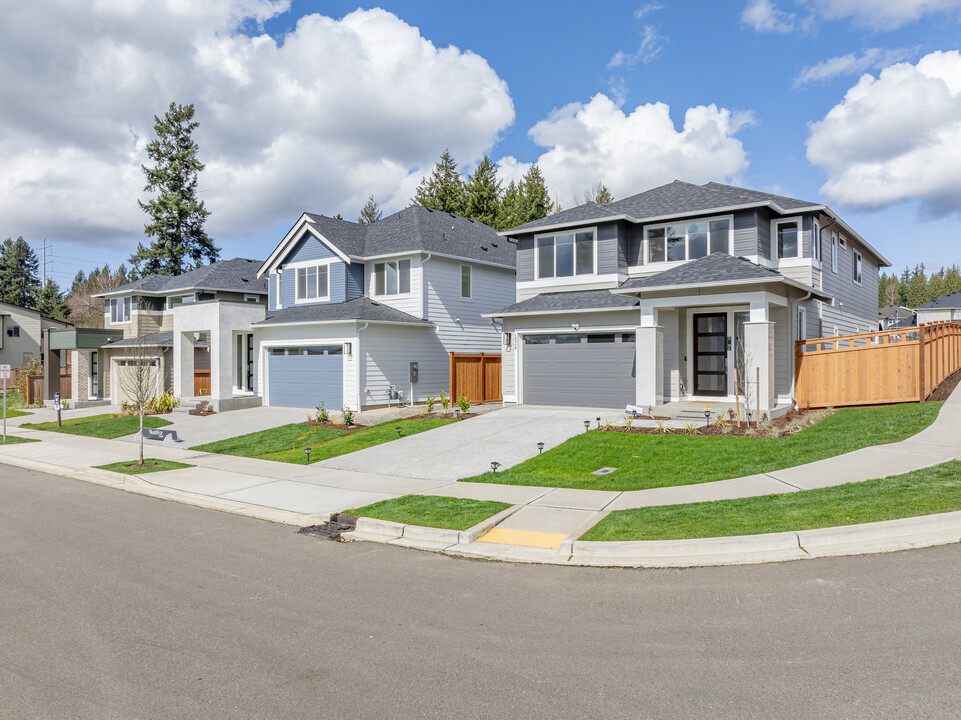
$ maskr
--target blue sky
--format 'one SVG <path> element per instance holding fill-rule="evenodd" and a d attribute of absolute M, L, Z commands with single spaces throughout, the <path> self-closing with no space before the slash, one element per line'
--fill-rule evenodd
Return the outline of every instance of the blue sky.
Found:
<path fill-rule="evenodd" d="M 78 268 L 126 259 L 142 236 L 140 164 L 154 115 L 172 99 L 197 105 L 201 157 L 209 164 L 202 185 L 212 215 L 209 228 L 226 256 L 265 257 L 302 210 L 355 216 L 369 193 L 391 211 L 400 209 L 446 145 L 467 169 L 486 151 L 500 164 L 505 179 L 519 175 L 532 162 L 540 162 L 551 190 L 565 206 L 596 180 L 606 182 L 619 198 L 671 180 L 721 181 L 827 203 L 893 262 L 895 270 L 922 262 L 930 269 L 960 261 L 961 173 L 956 140 L 961 139 L 961 0 L 775 0 L 627 3 L 390 2 L 358 7 L 355 3 L 254 0 L 217 0 L 187 19 L 170 3 L 129 2 L 74 9 L 73 5 L 17 9 L 0 35 L 0 132 L 0 159 L 8 170 L 0 183 L 0 234 L 53 243 L 52 277 L 66 283 Z M 653 106 L 669 106 L 669 128 Z M 54 67 L 73 67 L 74 76 L 59 77 Z M 697 127 L 683 129 L 689 111 Z M 404 69 L 386 80 L 394 63 Z"/>

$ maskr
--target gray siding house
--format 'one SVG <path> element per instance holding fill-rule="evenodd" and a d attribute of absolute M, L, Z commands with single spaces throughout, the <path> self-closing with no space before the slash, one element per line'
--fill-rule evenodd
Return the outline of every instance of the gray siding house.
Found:
<path fill-rule="evenodd" d="M 42 336 L 45 331 L 58 330 L 73 327 L 70 323 L 47 318 L 36 311 L 8 303 L 0 302 L 0 363 L 16 368 L 24 367 L 34 358 L 39 359 L 42 354 Z"/>
<path fill-rule="evenodd" d="M 449 386 L 449 353 L 500 353 L 500 331 L 484 315 L 513 301 L 515 290 L 515 246 L 480 222 L 414 205 L 367 226 L 306 212 L 301 216 L 258 271 L 268 281 L 269 297 L 266 318 L 254 324 L 256 383 L 267 405 L 313 408 L 323 402 L 329 409 L 356 409 L 435 396 Z M 416 362 L 417 378 L 412 380 L 411 364 Z"/>
<path fill-rule="evenodd" d="M 877 326 L 878 271 L 889 262 L 826 205 L 715 183 L 697 185 L 676 181 L 604 206 L 588 203 L 500 233 L 517 244 L 516 302 L 488 316 L 503 321 L 503 385 L 505 402 L 606 407 L 657 406 L 674 401 L 734 401 L 736 368 L 739 381 L 759 379 L 762 411 L 786 410 L 793 398 L 794 340 L 875 330 Z"/>

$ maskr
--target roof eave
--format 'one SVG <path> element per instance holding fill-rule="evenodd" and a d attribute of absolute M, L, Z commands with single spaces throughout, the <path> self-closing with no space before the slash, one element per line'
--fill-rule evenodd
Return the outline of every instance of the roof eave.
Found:
<path fill-rule="evenodd" d="M 714 281 L 668 285 L 611 289 L 612 293 L 622 295 L 639 295 L 643 293 L 664 292 L 671 292 L 709 288 L 736 287 L 740 286 L 758 284 L 781 283 L 811 293 L 814 298 L 833 304 L 833 297 L 804 284 L 783 276 L 777 276 L 769 278 L 754 278 L 720 281 Z"/>
<path fill-rule="evenodd" d="M 630 311 L 638 309 L 638 306 L 621 306 L 619 307 L 591 308 L 573 308 L 554 310 L 535 310 L 504 313 L 482 313 L 480 317 L 489 318 L 494 318 L 549 315 L 575 313 L 624 311 Z"/>
<path fill-rule="evenodd" d="M 386 325 L 412 326 L 432 329 L 436 329 L 436 324 L 427 322 L 409 321 L 397 321 L 377 320 L 358 318 L 346 318 L 337 320 L 310 320 L 291 322 L 272 323 L 265 321 L 256 322 L 251 324 L 252 327 L 277 327 L 311 325 L 326 325 L 350 323 L 362 323 Z"/>

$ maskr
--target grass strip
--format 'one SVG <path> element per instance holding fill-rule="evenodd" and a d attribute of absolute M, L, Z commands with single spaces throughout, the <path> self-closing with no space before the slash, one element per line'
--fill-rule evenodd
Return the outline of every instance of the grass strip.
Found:
<path fill-rule="evenodd" d="M 139 466 L 137 461 L 124 461 L 101 466 L 95 466 L 101 469 L 124 474 L 137 475 L 148 473 L 187 468 L 194 467 L 193 465 L 165 460 L 149 458 L 144 459 L 145 466 Z"/>
<path fill-rule="evenodd" d="M 819 489 L 739 499 L 614 511 L 579 539 L 586 541 L 671 540 L 760 534 L 852 525 L 961 510 L 961 461 L 951 461 L 943 464 L 895 476 Z"/>
<path fill-rule="evenodd" d="M 773 471 L 843 454 L 864 447 L 900 441 L 917 433 L 932 423 L 943 403 L 933 402 L 872 408 L 845 408 L 787 438 L 769 439 L 744 436 L 705 436 L 632 434 L 594 431 L 582 433 L 554 448 L 507 470 L 464 479 L 469 482 L 493 482 L 505 484 L 621 491 L 702 483 Z M 615 472 L 601 476 L 591 475 L 593 471 L 605 466 L 617 468 Z M 532 446 L 538 438 L 531 437 Z"/>
<path fill-rule="evenodd" d="M 306 448 L 311 447 L 310 463 L 349 453 L 398 439 L 397 427 L 401 427 L 401 436 L 409 436 L 456 421 L 454 419 L 421 419 L 392 421 L 351 431 L 334 427 L 299 424 L 286 425 L 192 448 L 198 451 L 243 456 L 299 464 L 306 464 Z"/>
<path fill-rule="evenodd" d="M 32 438 L 26 438 L 14 436 L 8 434 L 5 442 L 0 436 L 0 446 L 5 444 L 9 445 L 16 444 L 34 442 L 39 442 L 39 440 Z"/>
<path fill-rule="evenodd" d="M 459 530 L 465 530 L 510 507 L 508 503 L 426 495 L 408 495 L 399 498 L 387 500 L 347 511 L 350 514 L 382 520 L 429 527 Z"/>
<path fill-rule="evenodd" d="M 6 418 L 10 419 L 23 416 L 31 415 L 33 413 L 11 408 L 8 406 L 6 413 Z M 2 416 L 2 410 L 0 410 L 0 416 Z"/>
<path fill-rule="evenodd" d="M 55 421 L 40 423 L 23 423 L 20 427 L 24 428 L 106 439 L 113 439 L 137 433 L 139 428 L 139 417 L 135 415 L 115 416 L 108 414 L 103 414 L 79 418 L 75 418 L 64 420 L 60 428 Z M 159 428 L 172 423 L 156 416 L 144 416 L 144 426 L 150 428 Z"/>

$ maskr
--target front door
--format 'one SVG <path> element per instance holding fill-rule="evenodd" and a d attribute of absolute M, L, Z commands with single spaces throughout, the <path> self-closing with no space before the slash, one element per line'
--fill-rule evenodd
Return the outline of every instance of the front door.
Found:
<path fill-rule="evenodd" d="M 694 394 L 708 396 L 726 396 L 728 384 L 727 369 L 727 313 L 722 313 L 694 314 Z"/>

